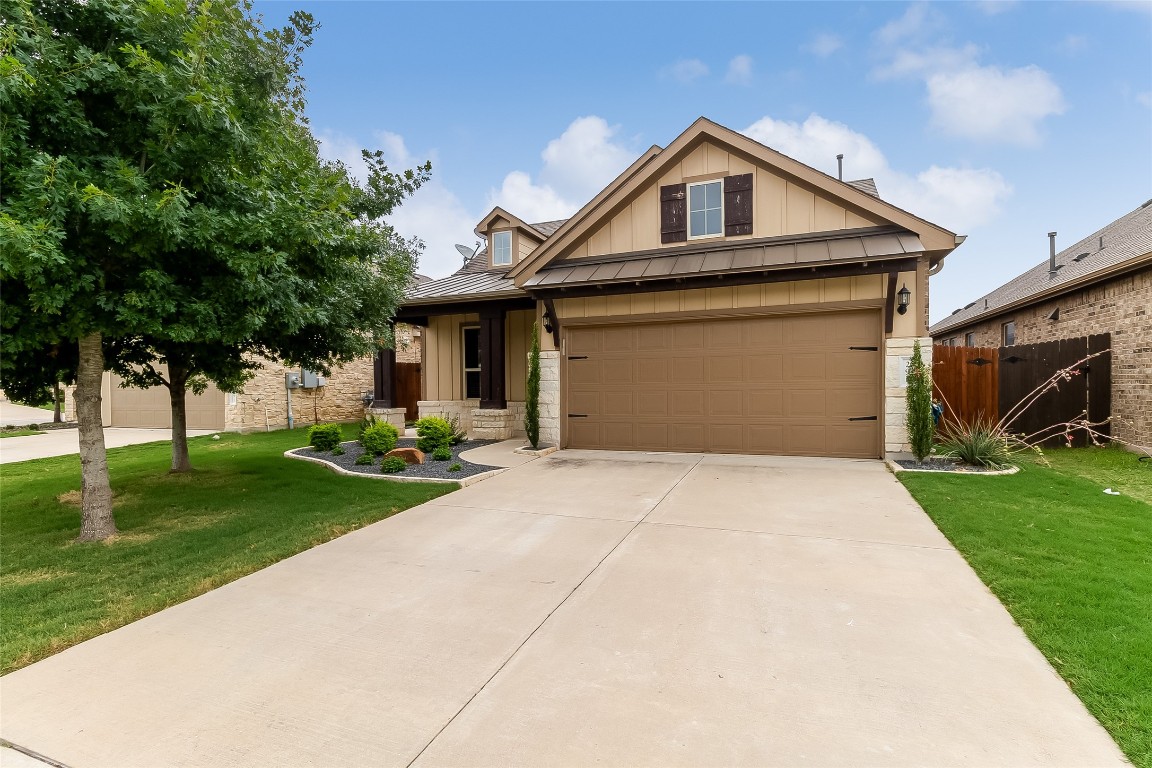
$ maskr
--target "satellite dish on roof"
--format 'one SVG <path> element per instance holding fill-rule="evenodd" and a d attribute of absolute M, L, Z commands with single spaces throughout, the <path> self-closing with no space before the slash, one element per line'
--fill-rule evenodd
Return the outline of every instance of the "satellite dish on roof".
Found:
<path fill-rule="evenodd" d="M 458 244 L 455 245 L 456 250 L 463 256 L 465 264 L 473 257 L 474 257 L 479 250 L 481 242 L 477 241 L 475 248 L 469 248 L 469 246 Z"/>

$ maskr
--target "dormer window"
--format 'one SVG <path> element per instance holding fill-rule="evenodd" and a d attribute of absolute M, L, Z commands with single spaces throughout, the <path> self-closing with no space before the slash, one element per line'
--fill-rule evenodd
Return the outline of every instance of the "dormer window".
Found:
<path fill-rule="evenodd" d="M 492 266 L 510 266 L 512 263 L 512 231 L 500 231 L 492 234 Z"/>
<path fill-rule="evenodd" d="M 723 235 L 723 205 L 722 180 L 688 184 L 689 210 L 689 239 Z"/>

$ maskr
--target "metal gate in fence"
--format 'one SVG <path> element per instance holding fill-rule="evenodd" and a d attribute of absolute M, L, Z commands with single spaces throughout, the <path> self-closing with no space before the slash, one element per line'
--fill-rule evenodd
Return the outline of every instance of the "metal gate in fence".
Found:
<path fill-rule="evenodd" d="M 1085 445 L 1090 441 L 1085 429 L 1064 430 L 1057 425 L 1085 419 L 1101 434 L 1110 435 L 1111 370 L 1110 333 L 1091 336 L 1007 347 L 989 348 L 934 346 L 933 351 L 933 377 L 936 398 L 945 403 L 945 417 L 969 424 L 980 418 L 995 420 L 1008 419 L 1004 427 L 1014 434 L 1034 435 L 1049 444 L 1066 443 L 1069 436 L 1073 445 Z M 1058 372 L 1065 369 L 1072 369 L 1051 386 L 1041 391 L 1035 391 Z M 1103 353 L 1085 362 L 1080 362 L 1097 353 Z"/>

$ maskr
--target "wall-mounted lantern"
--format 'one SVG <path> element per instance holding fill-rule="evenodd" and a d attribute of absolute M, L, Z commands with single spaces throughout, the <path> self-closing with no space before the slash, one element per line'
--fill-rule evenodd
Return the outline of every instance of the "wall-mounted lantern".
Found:
<path fill-rule="evenodd" d="M 910 293 L 905 283 L 897 293 L 897 312 L 902 315 L 907 313 L 910 300 Z"/>

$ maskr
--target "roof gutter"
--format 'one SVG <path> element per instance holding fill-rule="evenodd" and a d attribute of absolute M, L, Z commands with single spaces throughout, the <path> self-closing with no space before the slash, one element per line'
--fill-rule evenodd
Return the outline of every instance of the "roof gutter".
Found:
<path fill-rule="evenodd" d="M 1091 274 L 1022 298 L 948 325 L 941 326 L 937 330 L 929 332 L 934 336 L 950 332 L 980 322 L 998 317 L 1021 307 L 1060 296 L 1095 284 L 1110 278 L 1121 276 L 1129 272 L 1133 272 L 1144 266 L 1152 265 L 1152 251 L 1137 258 L 1108 269 L 1098 271 Z"/>

